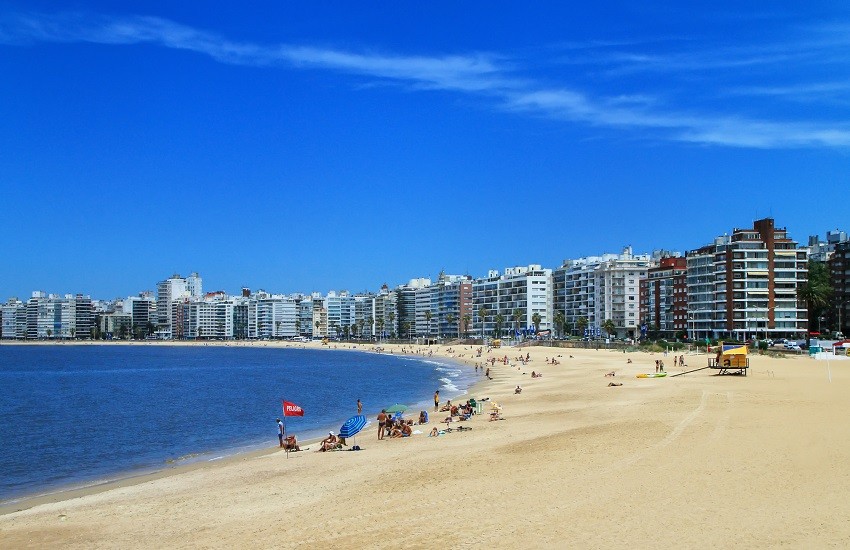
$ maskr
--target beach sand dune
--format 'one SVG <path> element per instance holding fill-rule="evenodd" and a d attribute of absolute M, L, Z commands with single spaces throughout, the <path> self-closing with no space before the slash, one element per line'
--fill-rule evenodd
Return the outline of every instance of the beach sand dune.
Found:
<path fill-rule="evenodd" d="M 647 547 L 850 547 L 850 422 L 850 365 L 832 364 L 830 383 L 824 363 L 800 357 L 781 359 L 754 356 L 750 376 L 716 376 L 710 369 L 671 379 L 635 379 L 637 372 L 653 372 L 656 355 L 628 354 L 591 350 L 555 350 L 533 346 L 529 366 L 491 366 L 494 379 L 476 386 L 474 397 L 489 397 L 482 414 L 465 423 L 474 429 L 427 438 L 427 432 L 408 439 L 377 441 L 371 427 L 358 440 L 363 452 L 254 454 L 233 459 L 0 516 L 0 541 L 7 548 L 194 548 L 340 546 L 375 548 L 450 546 L 626 548 Z M 500 403 L 505 420 L 489 422 L 487 412 L 493 402 Z M 560 366 L 546 365 L 542 359 L 564 353 Z M 705 356 L 689 356 L 689 368 L 705 363 Z M 530 379 L 531 370 L 545 373 L 542 378 Z M 517 383 L 524 387 L 521 395 L 512 393 Z M 624 385 L 609 388 L 610 380 Z"/>

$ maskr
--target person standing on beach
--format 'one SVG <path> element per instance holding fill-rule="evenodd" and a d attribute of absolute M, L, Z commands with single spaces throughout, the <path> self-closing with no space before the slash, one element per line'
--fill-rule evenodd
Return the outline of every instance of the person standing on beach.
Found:
<path fill-rule="evenodd" d="M 282 449 L 284 446 L 284 439 L 285 429 L 283 424 L 280 418 L 277 418 L 277 420 L 279 435 L 278 433 L 279 439 L 279 444 Z"/>
<path fill-rule="evenodd" d="M 439 406 L 439 390 L 436 390 L 434 396 L 434 410 L 438 412 Z"/>
<path fill-rule="evenodd" d="M 383 408 L 377 417 L 378 425 L 378 440 L 383 439 L 387 420 L 387 416 L 386 412 Z"/>
<path fill-rule="evenodd" d="M 358 399 L 357 402 L 357 413 L 358 415 L 362 415 L 362 403 L 360 399 Z"/>

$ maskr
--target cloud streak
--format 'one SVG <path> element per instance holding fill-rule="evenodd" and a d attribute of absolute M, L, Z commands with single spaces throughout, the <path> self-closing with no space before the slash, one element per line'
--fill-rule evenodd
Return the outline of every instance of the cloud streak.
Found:
<path fill-rule="evenodd" d="M 650 94 L 618 93 L 609 97 L 595 95 L 567 86 L 554 87 L 533 79 L 520 77 L 503 57 L 484 53 L 438 56 L 408 56 L 369 52 L 356 52 L 287 44 L 265 45 L 237 41 L 161 18 L 140 16 L 117 18 L 103 16 L 61 15 L 16 15 L 0 19 L 0 43 L 21 44 L 40 42 L 122 45 L 147 44 L 205 55 L 219 62 L 234 65 L 332 71 L 399 84 L 415 90 L 441 90 L 461 93 L 483 98 L 504 111 L 529 114 L 601 128 L 651 132 L 649 137 L 691 143 L 748 148 L 785 148 L 850 147 L 850 127 L 846 124 L 779 122 L 739 116 L 708 114 L 663 106 Z M 604 61 L 594 62 L 618 66 L 618 70 L 660 71 L 669 70 L 724 69 L 783 62 L 809 53 L 765 49 L 728 57 L 668 56 L 609 51 Z M 830 41 L 823 39 L 819 47 Z"/>

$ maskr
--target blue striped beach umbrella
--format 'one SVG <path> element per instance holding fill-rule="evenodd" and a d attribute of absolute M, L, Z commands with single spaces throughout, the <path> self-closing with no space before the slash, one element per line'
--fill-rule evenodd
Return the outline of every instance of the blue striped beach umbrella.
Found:
<path fill-rule="evenodd" d="M 367 422 L 365 415 L 357 415 L 348 419 L 341 427 L 339 431 L 339 437 L 344 438 L 354 437 L 358 433 L 366 426 Z M 354 445 L 351 449 L 359 450 L 359 446 L 356 445 L 356 437 L 354 440 Z"/>

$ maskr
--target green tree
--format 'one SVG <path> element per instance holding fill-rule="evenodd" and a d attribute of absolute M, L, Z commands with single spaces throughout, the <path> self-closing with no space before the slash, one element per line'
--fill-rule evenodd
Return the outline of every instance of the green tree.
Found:
<path fill-rule="evenodd" d="M 295 321 L 296 335 L 299 336 L 301 335 L 300 329 L 301 327 L 301 323 L 300 319 L 296 319 Z"/>
<path fill-rule="evenodd" d="M 372 333 L 373 333 L 374 321 L 373 317 L 370 316 L 366 318 L 366 324 L 369 328 L 369 338 L 371 341 Z"/>
<path fill-rule="evenodd" d="M 315 332 L 313 336 L 316 337 L 320 336 L 319 331 L 321 324 L 319 320 L 316 320 L 314 323 L 315 328 Z"/>
<path fill-rule="evenodd" d="M 587 328 L 588 324 L 588 319 L 583 316 L 578 319 L 576 324 L 579 332 L 579 335 L 582 336 L 584 335 L 584 330 Z"/>
<path fill-rule="evenodd" d="M 519 332 L 519 328 L 522 317 L 522 310 L 519 308 L 515 308 L 512 313 L 512 316 L 514 321 L 514 325 L 515 335 Z"/>
<path fill-rule="evenodd" d="M 616 335 L 616 326 L 613 320 L 609 319 L 604 321 L 601 328 L 607 332 L 610 337 Z"/>
<path fill-rule="evenodd" d="M 395 312 L 391 311 L 388 314 L 388 319 L 390 327 L 390 335 L 391 337 L 395 337 Z"/>
<path fill-rule="evenodd" d="M 431 325 L 432 313 L 430 310 L 426 310 L 424 313 L 427 325 L 427 335 L 430 339 L 431 329 Z"/>
<path fill-rule="evenodd" d="M 540 314 L 536 312 L 532 314 L 532 323 L 535 329 L 535 332 L 539 332 L 539 328 L 542 321 L 542 316 L 541 318 Z"/>
<path fill-rule="evenodd" d="M 554 316 L 554 324 L 558 331 L 560 337 L 563 337 L 564 333 L 565 325 L 565 317 L 564 313 L 559 311 Z"/>
<path fill-rule="evenodd" d="M 454 329 L 458 328 L 453 326 L 455 322 L 455 316 L 450 313 L 446 315 L 446 321 L 450 331 L 450 335 L 454 333 L 453 327 Z"/>
<path fill-rule="evenodd" d="M 479 309 L 479 317 L 481 324 L 482 343 L 484 342 L 485 334 L 485 324 L 486 318 L 490 312 L 486 306 L 481 306 Z"/>
<path fill-rule="evenodd" d="M 807 306 L 810 331 L 815 329 L 817 320 L 828 311 L 833 295 L 833 291 L 830 279 L 830 275 L 825 263 L 821 262 L 810 261 L 808 265 L 808 277 L 807 282 L 799 289 L 799 298 L 805 301 Z"/>
<path fill-rule="evenodd" d="M 471 321 L 471 315 L 469 314 L 465 314 L 462 318 L 462 322 L 464 329 L 464 337 L 468 338 L 469 334 L 469 328 Z"/>
<path fill-rule="evenodd" d="M 383 335 L 383 330 L 385 325 L 385 321 L 383 318 L 379 318 L 376 323 L 377 325 L 379 340 Z"/>
<path fill-rule="evenodd" d="M 47 335 L 48 339 L 51 339 L 53 334 L 53 330 L 48 328 L 46 332 L 47 332 Z"/>
<path fill-rule="evenodd" d="M 504 324 L 504 316 L 500 313 L 495 316 L 495 331 L 497 337 L 501 337 L 503 324 Z"/>

